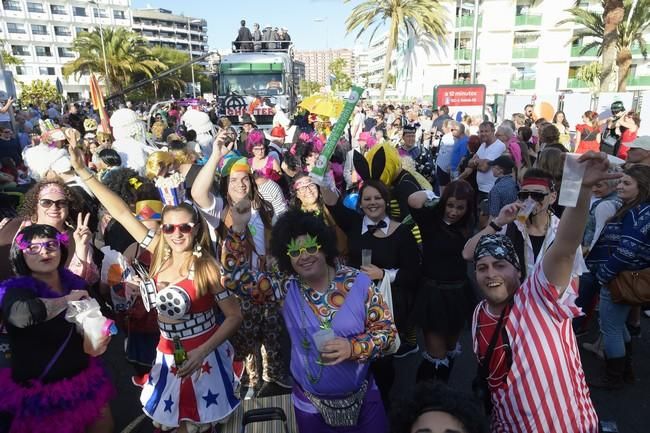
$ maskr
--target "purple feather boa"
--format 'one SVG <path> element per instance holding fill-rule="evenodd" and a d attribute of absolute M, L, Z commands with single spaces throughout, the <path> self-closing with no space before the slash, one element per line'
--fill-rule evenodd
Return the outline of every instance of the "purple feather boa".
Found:
<path fill-rule="evenodd" d="M 7 290 L 15 288 L 26 289 L 30 289 L 40 298 L 57 298 L 66 295 L 73 290 L 82 290 L 87 288 L 87 282 L 81 278 L 64 268 L 59 270 L 59 273 L 63 289 L 63 293 L 58 293 L 54 291 L 45 283 L 30 276 L 21 276 L 8 279 L 0 283 L 0 306 Z"/>
<path fill-rule="evenodd" d="M 60 433 L 83 433 L 102 416 L 102 410 L 115 394 L 115 390 L 108 375 L 98 359 L 92 358 L 87 368 L 75 376 L 49 384 L 33 381 L 26 387 L 12 381 L 10 369 L 0 369 L 0 387 L 4 390 L 0 394 L 0 411 L 4 411 L 13 415 L 11 433 L 55 432 Z"/>

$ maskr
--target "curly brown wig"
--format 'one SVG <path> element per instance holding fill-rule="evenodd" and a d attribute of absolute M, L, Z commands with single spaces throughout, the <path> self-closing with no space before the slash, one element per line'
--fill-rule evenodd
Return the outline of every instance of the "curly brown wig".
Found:
<path fill-rule="evenodd" d="M 81 204 L 83 201 L 81 197 L 64 183 L 60 178 L 53 178 L 51 179 L 44 179 L 40 181 L 27 191 L 24 197 L 24 201 L 18 211 L 19 218 L 28 219 L 36 218 L 40 192 L 46 185 L 57 184 L 63 189 L 65 197 L 69 203 L 67 223 L 73 227 L 76 223 L 77 214 L 82 211 Z"/>

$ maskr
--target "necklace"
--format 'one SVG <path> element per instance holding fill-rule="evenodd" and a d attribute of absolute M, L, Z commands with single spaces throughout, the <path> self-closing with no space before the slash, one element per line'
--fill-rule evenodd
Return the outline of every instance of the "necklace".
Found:
<path fill-rule="evenodd" d="M 311 342 L 307 333 L 307 313 L 305 309 L 305 303 L 311 302 L 307 293 L 308 288 L 301 279 L 299 282 L 299 289 L 305 302 L 301 302 L 300 310 L 301 314 L 301 329 L 302 333 L 301 342 L 301 348 L 305 354 L 305 358 L 308 360 L 313 347 Z M 309 362 L 303 364 L 306 379 L 313 385 L 319 382 L 321 378 L 324 364 L 323 363 L 320 352 L 316 347 L 318 354 L 315 362 L 316 366 L 315 371 L 311 368 Z M 316 313 L 316 317 L 319 322 L 319 328 L 322 330 L 327 329 L 331 329 L 331 319 L 321 320 Z M 324 294 L 328 293 L 334 286 L 334 282 L 330 280 L 330 285 Z M 329 281 L 329 267 L 326 274 Z"/>

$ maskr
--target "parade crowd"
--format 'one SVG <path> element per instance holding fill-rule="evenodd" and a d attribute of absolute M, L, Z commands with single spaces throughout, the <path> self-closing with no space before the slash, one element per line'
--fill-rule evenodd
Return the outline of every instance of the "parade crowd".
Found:
<path fill-rule="evenodd" d="M 600 432 L 599 419 L 590 396 L 590 387 L 612 390 L 634 386 L 633 345 L 646 307 L 614 290 L 632 270 L 646 280 L 650 254 L 650 136 L 638 136 L 639 115 L 614 101 L 609 118 L 588 110 L 574 129 L 560 110 L 550 119 L 537 118 L 532 105 L 498 123 L 415 102 L 393 105 L 359 101 L 321 176 L 314 169 L 338 120 L 302 110 L 291 113 L 276 104 L 272 124 L 262 130 L 251 111 L 234 121 L 197 101 L 166 104 L 152 112 L 128 103 L 103 118 L 88 104 L 16 109 L 13 123 L 4 115 L 14 102 L 0 103 L 0 247 L 7 261 L 0 265 L 0 304 L 1 312 L 0 419 L 6 432 L 112 433 L 115 427 L 109 403 L 119 396 L 101 358 L 116 332 L 125 335 L 124 356 L 132 368 L 132 384 L 141 388 L 140 405 L 158 431 L 219 432 L 245 399 L 289 394 L 299 432 Z M 479 369 L 459 373 L 474 378 L 471 395 L 447 385 L 461 351 L 473 351 Z M 599 339 L 584 346 L 604 361 L 602 376 L 584 376 L 577 338 L 598 327 Z M 405 357 L 419 357 L 410 393 L 395 395 L 396 370 Z M 257 50 L 262 38 L 257 25 L 252 35 L 242 22 L 240 50 Z M 580 180 L 567 177 L 566 160 L 585 170 Z M 460 336 L 470 328 L 472 347 L 461 347 Z M 573 196 L 573 205 L 559 204 L 562 195 Z M 89 313 L 94 298 L 102 313 Z M 79 318 L 87 314 L 99 328 Z"/>

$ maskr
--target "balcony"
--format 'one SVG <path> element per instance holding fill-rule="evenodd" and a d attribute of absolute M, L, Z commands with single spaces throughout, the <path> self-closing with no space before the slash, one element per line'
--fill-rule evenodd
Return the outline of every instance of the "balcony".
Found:
<path fill-rule="evenodd" d="M 469 27 L 473 27 L 474 23 L 474 15 L 464 15 L 460 17 L 456 17 L 456 28 Z M 482 26 L 482 15 L 483 14 L 479 15 L 479 21 L 478 23 L 479 27 Z"/>
<path fill-rule="evenodd" d="M 627 85 L 632 86 L 650 86 L 650 76 L 640 76 L 638 77 L 629 77 L 627 80 Z"/>
<path fill-rule="evenodd" d="M 530 90 L 535 88 L 535 79 L 523 79 L 521 80 L 512 80 L 511 83 L 510 87 L 513 89 L 520 90 Z"/>
<path fill-rule="evenodd" d="M 590 84 L 585 81 L 577 79 L 578 78 L 569 78 L 567 81 L 567 88 L 572 89 L 578 89 L 589 88 Z"/>
<path fill-rule="evenodd" d="M 539 47 L 514 47 L 512 53 L 512 59 L 536 59 L 539 54 Z"/>
<path fill-rule="evenodd" d="M 515 18 L 515 26 L 540 26 L 542 21 L 542 15 L 517 15 Z"/>
<path fill-rule="evenodd" d="M 639 46 L 635 41 L 630 48 L 632 54 L 635 55 L 640 55 L 642 54 L 640 46 Z"/>
<path fill-rule="evenodd" d="M 455 49 L 454 55 L 454 59 L 458 61 L 458 60 L 463 61 L 471 61 L 472 59 L 472 52 L 473 50 L 469 48 L 457 48 L 459 49 Z M 477 59 L 481 58 L 480 57 L 480 50 L 477 50 Z"/>
<path fill-rule="evenodd" d="M 597 51 L 598 51 L 597 47 L 593 47 L 581 54 L 582 46 L 572 46 L 571 49 L 571 57 L 596 57 L 598 56 Z"/>

